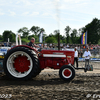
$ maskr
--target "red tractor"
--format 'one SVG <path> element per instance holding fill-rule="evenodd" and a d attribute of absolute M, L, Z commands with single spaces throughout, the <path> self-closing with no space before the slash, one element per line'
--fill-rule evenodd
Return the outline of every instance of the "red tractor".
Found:
<path fill-rule="evenodd" d="M 41 71 L 42 70 L 46 68 L 47 67 L 49 67 L 55 69 L 59 69 L 59 74 L 60 78 L 66 81 L 68 81 L 72 80 L 75 76 L 75 69 L 73 65 L 74 63 L 74 51 L 67 51 L 51 50 L 41 50 L 39 54 L 38 53 L 36 50 L 28 46 L 24 45 L 20 45 L 18 46 L 17 46 L 8 51 L 8 52 L 5 56 L 3 63 L 4 72 L 5 72 L 8 77 L 12 79 L 23 80 L 27 80 L 33 77 L 36 77 Z"/>

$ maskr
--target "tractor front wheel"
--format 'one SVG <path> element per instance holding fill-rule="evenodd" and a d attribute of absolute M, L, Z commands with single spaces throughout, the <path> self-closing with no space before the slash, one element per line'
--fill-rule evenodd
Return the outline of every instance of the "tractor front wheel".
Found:
<path fill-rule="evenodd" d="M 59 74 L 60 78 L 64 80 L 65 81 L 71 81 L 75 76 L 75 70 L 72 66 L 68 65 L 65 65 L 61 67 L 59 71 Z"/>

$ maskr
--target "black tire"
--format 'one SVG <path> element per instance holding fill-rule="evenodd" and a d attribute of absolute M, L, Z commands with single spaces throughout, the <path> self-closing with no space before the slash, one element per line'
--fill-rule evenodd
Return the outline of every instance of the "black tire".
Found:
<path fill-rule="evenodd" d="M 36 77 L 40 72 L 40 70 L 39 61 L 36 53 L 28 48 L 22 47 L 17 47 L 15 48 L 14 48 L 8 51 L 8 52 L 5 56 L 3 63 L 3 65 L 4 71 L 7 76 L 12 79 L 19 80 L 27 80 L 33 78 L 31 77 Z"/>
<path fill-rule="evenodd" d="M 59 71 L 59 74 L 60 78 L 64 80 L 64 81 L 68 81 L 68 82 L 72 80 L 75 76 L 75 70 L 72 66 L 68 65 L 65 65 L 61 67 Z"/>

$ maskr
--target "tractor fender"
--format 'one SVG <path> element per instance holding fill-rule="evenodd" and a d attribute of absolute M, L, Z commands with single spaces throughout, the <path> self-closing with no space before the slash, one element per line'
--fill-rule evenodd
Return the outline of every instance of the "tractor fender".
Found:
<path fill-rule="evenodd" d="M 35 53 L 39 53 L 38 52 L 35 48 L 33 48 L 27 45 L 20 45 L 16 46 L 10 49 L 12 49 L 18 47 L 24 47 L 29 49 L 35 51 Z"/>

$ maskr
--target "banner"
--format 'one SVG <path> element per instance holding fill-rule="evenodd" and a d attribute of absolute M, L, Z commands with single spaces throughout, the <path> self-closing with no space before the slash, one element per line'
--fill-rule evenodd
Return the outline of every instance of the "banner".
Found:
<path fill-rule="evenodd" d="M 3 53 L 1 54 L 5 53 L 6 54 L 7 53 L 7 49 L 0 49 L 0 54 Z"/>
<path fill-rule="evenodd" d="M 82 44 L 87 44 L 87 32 L 83 33 L 82 32 L 81 43 Z"/>
<path fill-rule="evenodd" d="M 41 32 L 39 38 L 39 42 L 42 43 L 43 43 L 43 32 Z"/>

